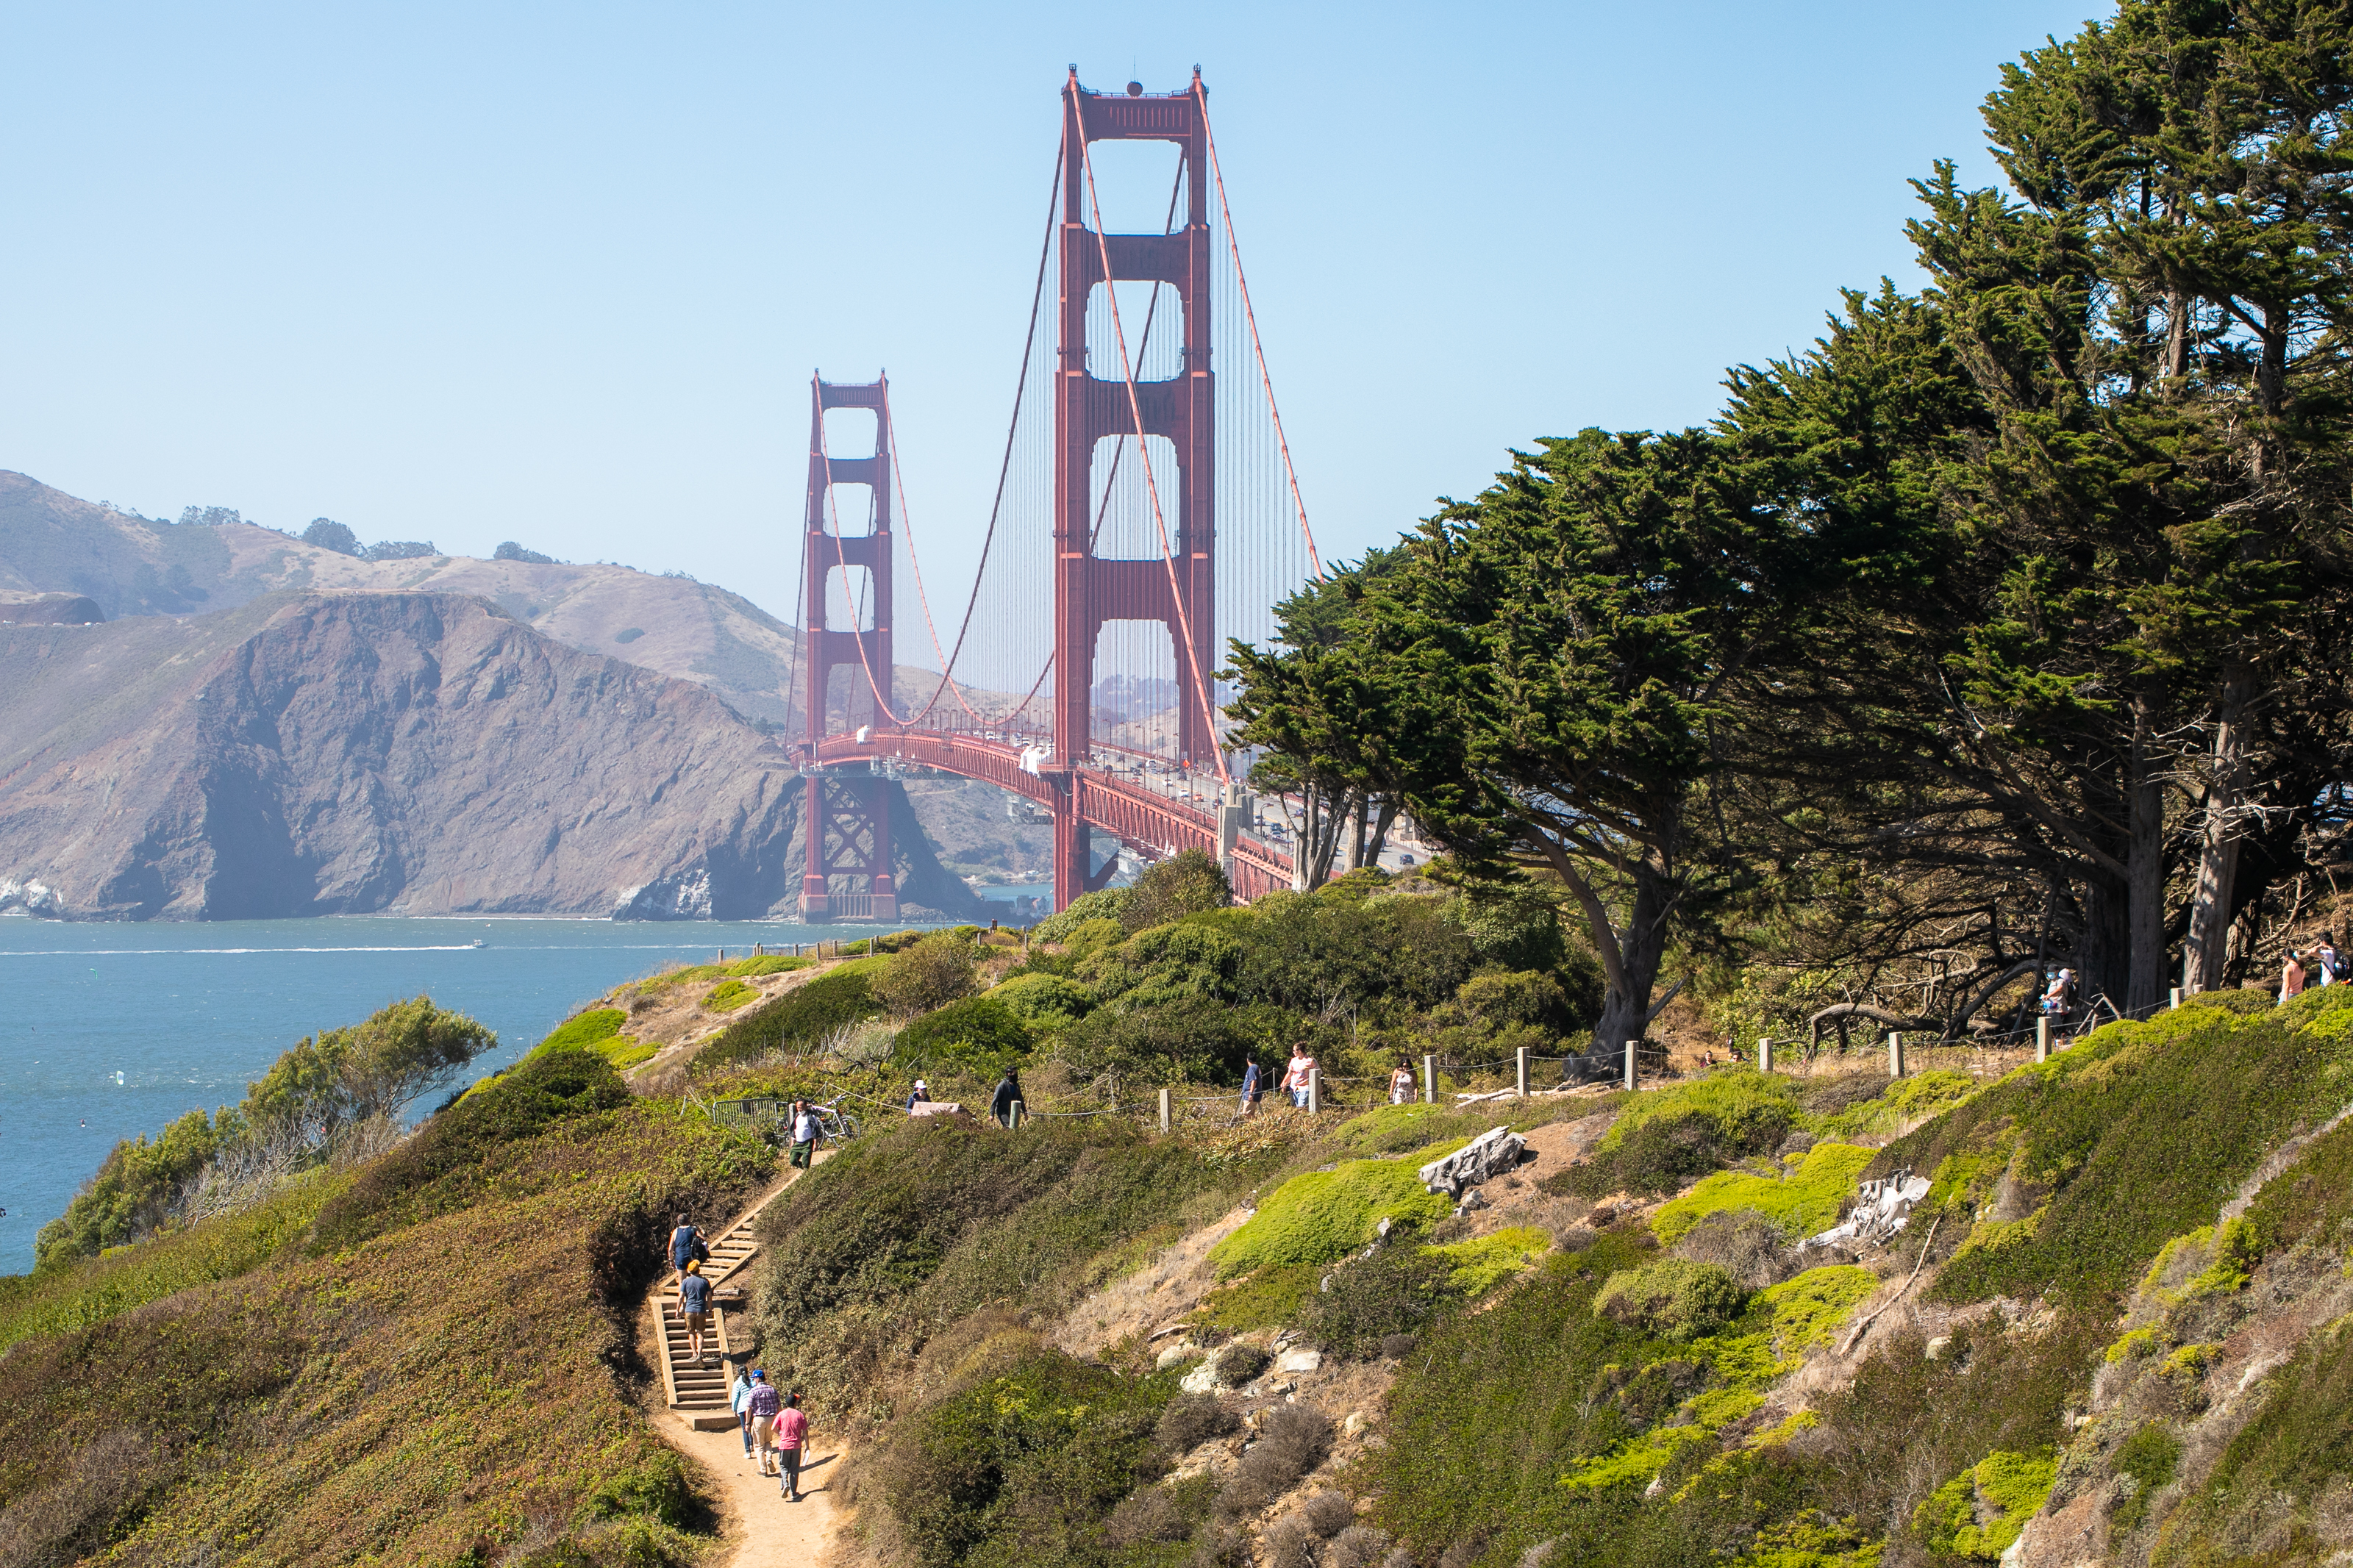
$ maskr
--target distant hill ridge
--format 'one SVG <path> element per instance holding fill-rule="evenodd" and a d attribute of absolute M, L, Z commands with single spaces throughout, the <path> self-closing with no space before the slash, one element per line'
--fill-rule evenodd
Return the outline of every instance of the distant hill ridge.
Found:
<path fill-rule="evenodd" d="M 200 615 L 235 608 L 274 591 L 449 593 L 479 595 L 555 640 L 709 687 L 743 715 L 797 731 L 799 634 L 738 594 L 685 577 L 662 576 L 612 563 L 570 564 L 444 554 L 371 561 L 320 547 L 245 521 L 176 523 L 146 519 L 75 498 L 20 473 L 0 469 L 0 592 L 85 595 L 111 620 L 126 616 Z M 920 706 L 937 682 L 937 674 L 902 665 L 893 672 L 893 704 Z"/>

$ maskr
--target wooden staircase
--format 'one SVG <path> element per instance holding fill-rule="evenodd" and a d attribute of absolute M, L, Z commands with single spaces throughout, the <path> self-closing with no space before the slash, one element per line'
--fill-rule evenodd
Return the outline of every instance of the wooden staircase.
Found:
<path fill-rule="evenodd" d="M 689 1337 L 680 1308 L 674 1273 L 668 1273 L 652 1299 L 663 1345 L 662 1372 L 667 1403 L 698 1429 L 724 1430 L 737 1425 L 730 1405 L 733 1351 L 728 1330 L 729 1314 L 742 1312 L 746 1303 L 744 1272 L 759 1249 L 753 1225 L 767 1203 L 784 1189 L 780 1186 L 710 1243 L 711 1256 L 702 1270 L 712 1286 L 712 1323 L 704 1337 L 705 1363 L 699 1365 L 689 1357 Z"/>

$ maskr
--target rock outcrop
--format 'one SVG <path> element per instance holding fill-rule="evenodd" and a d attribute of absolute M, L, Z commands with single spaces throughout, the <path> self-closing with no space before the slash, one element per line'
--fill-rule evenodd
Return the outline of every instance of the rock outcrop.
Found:
<path fill-rule="evenodd" d="M 522 912 L 653 918 L 753 918 L 790 911 L 798 892 L 801 784 L 791 757 L 703 687 L 563 645 L 477 599 L 439 594 L 270 595 L 230 612 L 182 619 L 143 616 L 95 626 L 0 626 L 0 901 L 37 913 L 79 918 L 258 918 L 318 914 Z M 960 914 L 968 897 L 915 837 L 902 850 L 908 895 Z"/>

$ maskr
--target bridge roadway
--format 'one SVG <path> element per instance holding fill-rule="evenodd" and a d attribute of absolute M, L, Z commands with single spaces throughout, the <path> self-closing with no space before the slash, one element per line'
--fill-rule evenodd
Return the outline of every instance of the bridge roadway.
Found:
<path fill-rule="evenodd" d="M 955 732 L 877 729 L 861 740 L 854 735 L 830 735 L 818 745 L 818 764 L 827 766 L 894 759 L 976 779 L 1024 796 L 1053 811 L 1074 807 L 1080 819 L 1151 858 L 1164 858 L 1186 848 L 1199 848 L 1215 857 L 1219 851 L 1217 807 L 1172 799 L 1093 763 L 1071 767 L 1043 765 L 1035 773 L 1021 766 L 1021 746 Z M 1248 900 L 1293 886 L 1292 858 L 1266 844 L 1243 837 L 1234 849 L 1231 879 L 1236 895 Z"/>

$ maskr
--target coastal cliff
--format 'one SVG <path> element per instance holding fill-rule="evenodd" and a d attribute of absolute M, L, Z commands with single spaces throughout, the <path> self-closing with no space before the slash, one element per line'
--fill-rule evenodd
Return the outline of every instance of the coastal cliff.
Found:
<path fill-rule="evenodd" d="M 743 920 L 790 912 L 798 890 L 801 787 L 790 756 L 703 686 L 564 645 L 477 599 L 448 594 L 268 595 L 234 610 L 195 617 L 135 616 L 102 625 L 0 626 L 0 906 L 67 918 L 236 919 L 344 913 L 522 913 Z M 954 915 L 973 900 L 915 835 L 901 849 L 907 901 Z"/>

